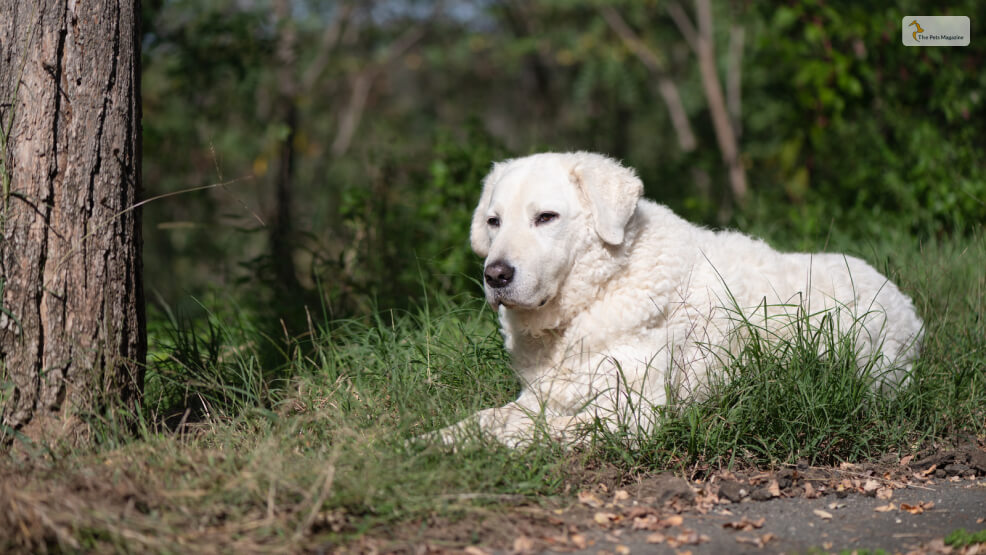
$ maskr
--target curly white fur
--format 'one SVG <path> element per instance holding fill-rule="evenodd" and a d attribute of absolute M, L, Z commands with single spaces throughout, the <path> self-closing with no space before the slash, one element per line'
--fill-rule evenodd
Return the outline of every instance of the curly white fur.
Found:
<path fill-rule="evenodd" d="M 621 417 L 645 432 L 652 423 L 647 408 L 667 403 L 668 390 L 686 397 L 701 394 L 708 373 L 720 369 L 723 351 L 736 352 L 740 344 L 737 322 L 740 314 L 783 335 L 783 314 L 807 308 L 816 320 L 827 313 L 841 330 L 854 332 L 859 358 L 879 357 L 872 366 L 881 387 L 892 388 L 905 381 L 919 348 L 923 325 L 909 298 L 884 276 L 860 259 L 838 254 L 784 254 L 761 241 L 736 232 L 705 230 L 678 217 L 666 207 L 641 198 L 643 186 L 633 171 L 602 155 L 578 152 L 540 154 L 498 163 L 487 176 L 471 227 L 471 247 L 490 265 L 501 261 L 515 272 L 508 286 L 486 286 L 487 299 L 499 312 L 505 343 L 524 388 L 517 400 L 503 407 L 481 411 L 466 421 L 438 432 L 444 441 L 452 443 L 473 423 L 510 446 L 531 438 L 538 423 L 554 435 L 567 438 L 575 425 L 594 417 L 612 425 Z M 628 402 L 645 410 L 621 411 Z"/>

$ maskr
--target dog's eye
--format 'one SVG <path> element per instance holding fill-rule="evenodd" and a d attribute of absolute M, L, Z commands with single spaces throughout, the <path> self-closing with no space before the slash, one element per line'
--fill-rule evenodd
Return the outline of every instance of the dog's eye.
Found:
<path fill-rule="evenodd" d="M 535 221 L 536 225 L 546 224 L 558 218 L 560 216 L 556 213 L 550 212 L 543 212 L 538 215 Z"/>
<path fill-rule="evenodd" d="M 487 224 L 491 227 L 499 227 L 500 225 L 500 219 L 496 217 L 491 217 L 487 219 Z"/>

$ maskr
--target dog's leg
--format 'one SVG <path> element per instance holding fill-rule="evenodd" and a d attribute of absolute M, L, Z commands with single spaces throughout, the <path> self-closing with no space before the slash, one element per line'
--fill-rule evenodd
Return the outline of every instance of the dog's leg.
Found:
<path fill-rule="evenodd" d="M 509 447 L 515 447 L 533 440 L 537 425 L 546 423 L 544 411 L 533 392 L 525 391 L 516 401 L 500 407 L 482 410 L 458 423 L 424 436 L 425 438 L 451 446 L 478 436 L 487 435 Z"/>

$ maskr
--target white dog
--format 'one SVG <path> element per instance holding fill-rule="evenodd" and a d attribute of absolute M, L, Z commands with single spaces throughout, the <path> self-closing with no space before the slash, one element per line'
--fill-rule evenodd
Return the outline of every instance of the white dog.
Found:
<path fill-rule="evenodd" d="M 516 401 L 499 408 L 483 410 L 467 420 L 438 432 L 444 442 L 453 443 L 472 425 L 510 446 L 531 439 L 538 424 L 556 437 L 569 438 L 578 424 L 597 419 L 612 427 L 620 417 L 646 432 L 654 421 L 651 407 L 666 404 L 669 390 L 685 398 L 701 393 L 707 374 L 721 368 L 724 354 L 742 348 L 740 314 L 780 337 L 786 332 L 782 316 L 804 306 L 817 322 L 826 313 L 842 331 L 854 333 L 859 358 L 880 357 L 872 364 L 879 386 L 895 386 L 906 380 L 920 343 L 923 325 L 908 297 L 863 260 L 838 254 L 782 254 L 756 239 L 732 231 L 712 232 L 684 221 L 666 207 L 641 198 L 643 186 L 633 171 L 597 153 L 543 153 L 495 164 L 486 179 L 471 225 L 472 250 L 485 258 L 485 291 L 487 300 L 499 313 L 505 343 L 524 388 Z"/>

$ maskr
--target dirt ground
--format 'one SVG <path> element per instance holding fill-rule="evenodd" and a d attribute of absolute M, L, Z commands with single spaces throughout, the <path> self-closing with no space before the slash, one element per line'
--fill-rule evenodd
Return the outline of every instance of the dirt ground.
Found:
<path fill-rule="evenodd" d="M 537 498 L 476 492 L 434 500 L 444 507 L 431 515 L 358 529 L 359 523 L 331 511 L 312 520 L 306 533 L 287 538 L 259 528 L 272 524 L 263 514 L 218 515 L 205 511 L 180 517 L 173 512 L 187 509 L 168 500 L 180 494 L 140 473 L 132 474 L 113 464 L 0 473 L 0 551 L 31 552 L 47 551 L 100 552 L 109 550 L 214 553 L 412 553 L 524 554 L 543 553 L 625 554 L 634 553 L 828 553 L 858 550 L 884 550 L 889 553 L 950 553 L 986 555 L 986 534 L 955 547 L 946 545 L 945 539 L 959 528 L 971 532 L 986 531 L 986 447 L 982 441 L 957 448 L 941 449 L 923 456 L 888 457 L 873 464 L 814 467 L 804 463 L 770 470 L 718 471 L 683 478 L 672 474 L 639 473 L 631 476 L 612 467 L 588 468 L 573 462 L 564 495 Z"/>
<path fill-rule="evenodd" d="M 818 468 L 803 464 L 771 471 L 720 472 L 694 482 L 666 474 L 637 476 L 627 483 L 628 478 L 605 470 L 578 479 L 581 488 L 567 502 L 557 499 L 534 505 L 528 501 L 503 509 L 504 499 L 491 498 L 491 509 L 471 508 L 459 519 L 435 518 L 369 536 L 346 546 L 315 545 L 313 551 L 441 553 L 573 553 L 610 554 L 647 553 L 832 553 L 882 549 L 890 553 L 986 553 L 986 543 L 952 547 L 945 544 L 945 537 L 959 528 L 971 532 L 986 530 L 986 449 L 972 444 L 922 457 L 906 457 L 873 464 Z M 475 504 L 477 498 L 463 500 Z"/>

